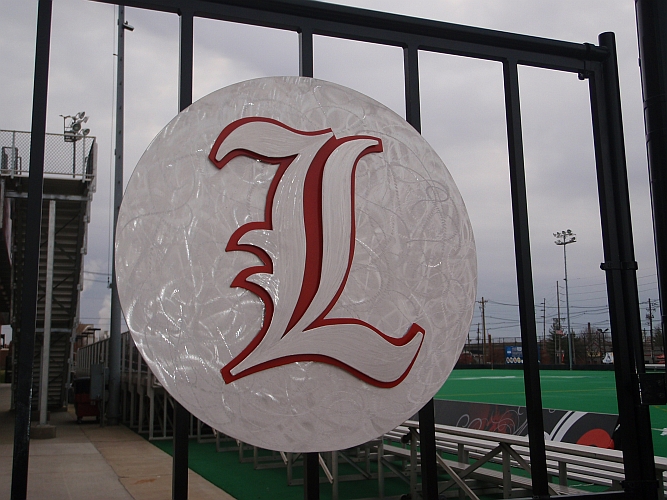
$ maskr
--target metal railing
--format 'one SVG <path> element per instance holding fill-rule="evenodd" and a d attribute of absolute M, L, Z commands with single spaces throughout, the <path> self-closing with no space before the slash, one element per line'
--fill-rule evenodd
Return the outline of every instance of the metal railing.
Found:
<path fill-rule="evenodd" d="M 108 367 L 109 338 L 107 338 L 79 348 L 76 353 L 75 364 L 75 372 L 77 377 L 89 377 L 92 364 L 102 363 L 105 367 Z"/>
<path fill-rule="evenodd" d="M 96 138 L 91 136 L 77 136 L 77 140 L 72 140 L 72 136 L 67 136 L 63 134 L 46 134 L 44 170 L 45 177 L 54 177 L 79 179 L 84 182 L 92 182 L 94 175 L 94 159 Z M 0 175 L 12 177 L 28 177 L 30 161 L 30 150 L 31 134 L 28 132 L 0 130 Z"/>

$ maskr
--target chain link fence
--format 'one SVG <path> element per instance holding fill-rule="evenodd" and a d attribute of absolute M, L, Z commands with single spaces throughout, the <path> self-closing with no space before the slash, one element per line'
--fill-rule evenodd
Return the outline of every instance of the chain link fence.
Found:
<path fill-rule="evenodd" d="M 93 181 L 94 167 L 95 137 L 79 135 L 46 134 L 44 169 L 44 176 L 68 178 L 77 178 L 83 181 Z M 28 177 L 30 164 L 30 150 L 31 134 L 27 132 L 0 130 L 0 175 L 14 177 Z"/>

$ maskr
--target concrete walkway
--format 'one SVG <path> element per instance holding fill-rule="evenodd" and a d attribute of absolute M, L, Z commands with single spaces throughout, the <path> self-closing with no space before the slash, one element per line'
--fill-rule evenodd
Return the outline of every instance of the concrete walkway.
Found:
<path fill-rule="evenodd" d="M 172 458 L 156 447 L 124 426 L 102 427 L 93 422 L 78 425 L 72 409 L 68 412 L 51 413 L 51 423 L 57 427 L 57 438 L 45 440 L 30 439 L 28 490 L 28 499 L 71 500 L 87 499 L 108 500 L 171 500 Z M 12 466 L 14 413 L 9 411 L 10 384 L 0 384 L 0 500 L 10 500 Z M 234 500 L 227 493 L 213 485 L 191 470 L 189 476 L 189 500 Z"/>

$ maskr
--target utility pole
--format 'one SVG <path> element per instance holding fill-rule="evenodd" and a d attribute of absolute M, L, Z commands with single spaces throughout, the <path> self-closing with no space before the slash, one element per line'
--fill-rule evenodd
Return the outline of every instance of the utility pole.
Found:
<path fill-rule="evenodd" d="M 123 135 L 124 119 L 124 38 L 125 30 L 134 31 L 133 27 L 126 22 L 124 16 L 124 6 L 118 6 L 117 32 L 118 42 L 117 52 L 116 99 L 116 125 L 115 158 L 114 189 L 114 217 L 112 250 L 111 303 L 109 352 L 109 392 L 108 425 L 117 425 L 120 417 L 120 379 L 121 349 L 121 310 L 115 273 L 115 248 L 116 226 L 123 193 L 123 151 L 124 139 Z"/>
<path fill-rule="evenodd" d="M 651 354 L 651 364 L 655 363 L 654 356 L 654 352 L 653 329 L 653 321 L 654 317 L 653 312 L 654 308 L 654 304 L 652 304 L 650 297 L 648 300 L 648 313 L 646 316 L 649 321 L 650 340 Z"/>
<path fill-rule="evenodd" d="M 480 302 L 481 306 L 482 326 L 482 349 L 483 353 L 482 354 L 482 359 L 484 365 L 486 362 L 486 334 L 485 311 L 485 304 L 489 300 L 485 300 L 483 296 Z"/>
<path fill-rule="evenodd" d="M 546 298 L 543 298 L 543 336 L 542 349 L 546 354 Z"/>
<path fill-rule="evenodd" d="M 565 284 L 566 288 L 566 304 L 567 324 L 568 332 L 567 330 L 569 354 L 569 370 L 573 369 L 573 354 L 574 349 L 571 329 L 569 305 L 569 291 L 567 273 L 566 245 L 576 242 L 576 234 L 569 229 L 562 231 L 552 234 L 556 238 L 555 244 L 563 247 L 564 253 Z"/>

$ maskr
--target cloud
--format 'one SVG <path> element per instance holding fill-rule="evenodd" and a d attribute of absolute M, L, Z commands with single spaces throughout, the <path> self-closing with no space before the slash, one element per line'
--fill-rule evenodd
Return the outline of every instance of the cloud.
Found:
<path fill-rule="evenodd" d="M 96 323 L 98 325 L 105 325 L 107 328 L 101 327 L 105 330 L 109 331 L 108 322 L 108 318 L 110 317 L 111 305 L 111 295 L 109 292 L 104 298 L 101 306 L 98 312 L 98 319 Z"/>
<path fill-rule="evenodd" d="M 521 67 L 520 78 L 533 271 L 536 303 L 547 298 L 547 315 L 556 315 L 556 281 L 563 278 L 563 251 L 553 243 L 552 232 L 570 228 L 577 234 L 579 242 L 568 247 L 568 271 L 571 284 L 580 283 L 582 295 L 572 297 L 582 305 L 604 304 L 604 276 L 598 265 L 603 261 L 587 84 L 571 74 Z M 442 157 L 462 192 L 475 232 L 479 262 L 479 295 L 499 303 L 516 304 L 516 279 L 501 64 L 422 52 L 420 56 L 423 135 Z M 599 32 L 616 32 L 635 241 L 642 299 L 656 298 L 655 263 L 639 75 L 634 5 L 624 0 L 506 0 L 500 3 L 480 0 L 451 0 L 443 3 L 430 0 L 357 0 L 343 3 L 407 15 L 571 41 L 596 43 Z M 108 272 L 112 169 L 116 17 L 113 6 L 82 0 L 60 0 L 54 4 L 48 107 L 48 131 L 62 132 L 62 115 L 85 110 L 90 117 L 88 125 L 99 142 L 98 187 L 94 200 L 85 265 L 88 271 Z M 178 16 L 127 8 L 126 17 L 136 30 L 126 35 L 125 181 L 154 136 L 171 120 L 178 110 Z M 195 23 L 194 84 L 195 99 L 232 83 L 261 76 L 297 74 L 298 68 L 298 38 L 295 33 L 198 18 Z M 346 85 L 367 94 L 404 115 L 401 49 L 315 36 L 315 76 Z M 2 0 L 0 59 L 4 68 L 0 75 L 0 129 L 30 130 L 36 1 Z M 82 298 L 81 317 L 107 323 L 109 294 L 104 282 L 87 281 Z M 513 320 L 492 325 L 502 337 L 518 335 L 516 306 L 488 305 Z"/>

